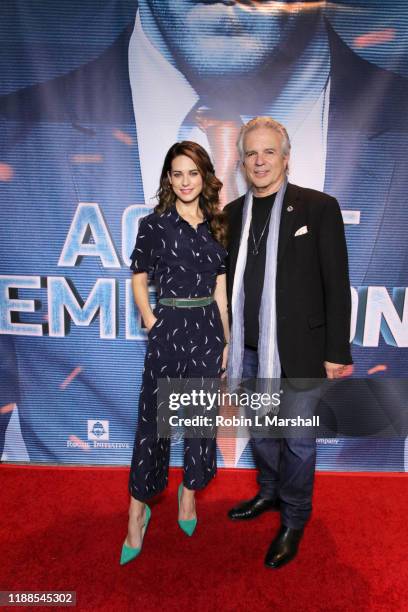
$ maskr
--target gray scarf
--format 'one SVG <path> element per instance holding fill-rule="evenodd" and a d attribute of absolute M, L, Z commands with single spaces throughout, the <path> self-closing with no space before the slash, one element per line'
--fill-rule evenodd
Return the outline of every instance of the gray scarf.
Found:
<path fill-rule="evenodd" d="M 283 200 L 288 182 L 286 177 L 276 196 L 269 223 L 264 281 L 259 317 L 258 364 L 257 379 L 280 379 L 281 369 L 277 343 L 276 298 L 276 277 L 279 231 Z M 253 195 L 251 189 L 246 193 L 243 211 L 241 237 L 234 278 L 232 300 L 232 325 L 228 364 L 228 381 L 237 383 L 241 380 L 243 369 L 244 341 L 244 274 L 247 257 L 247 250 L 249 231 L 252 215 Z"/>

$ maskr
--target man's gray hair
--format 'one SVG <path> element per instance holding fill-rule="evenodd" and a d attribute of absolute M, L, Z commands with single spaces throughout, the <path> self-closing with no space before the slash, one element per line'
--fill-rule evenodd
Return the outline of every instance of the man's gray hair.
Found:
<path fill-rule="evenodd" d="M 289 137 L 286 128 L 281 124 L 269 116 L 258 116 L 245 123 L 241 128 L 237 143 L 238 148 L 241 160 L 244 161 L 244 150 L 243 146 L 245 135 L 250 131 L 257 128 L 266 127 L 274 130 L 282 136 L 282 154 L 287 157 L 290 153 L 291 146 Z"/>

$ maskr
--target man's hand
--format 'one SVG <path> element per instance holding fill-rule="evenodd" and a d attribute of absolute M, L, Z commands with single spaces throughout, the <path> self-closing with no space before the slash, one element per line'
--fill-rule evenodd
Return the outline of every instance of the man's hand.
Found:
<path fill-rule="evenodd" d="M 324 365 L 328 379 L 335 379 L 350 376 L 353 371 L 353 364 L 348 365 L 332 363 L 332 362 L 325 361 L 323 365 Z"/>

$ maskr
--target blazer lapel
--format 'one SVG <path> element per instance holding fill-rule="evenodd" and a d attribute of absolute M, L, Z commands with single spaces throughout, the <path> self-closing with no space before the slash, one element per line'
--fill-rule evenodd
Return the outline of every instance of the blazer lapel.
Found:
<path fill-rule="evenodd" d="M 289 238 L 293 232 L 298 209 L 299 189 L 294 185 L 288 183 L 282 206 L 279 235 L 278 250 L 278 263 L 282 260 Z"/>

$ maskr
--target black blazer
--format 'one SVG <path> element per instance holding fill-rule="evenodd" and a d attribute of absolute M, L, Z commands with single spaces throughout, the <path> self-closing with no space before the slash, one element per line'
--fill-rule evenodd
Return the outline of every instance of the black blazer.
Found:
<path fill-rule="evenodd" d="M 289 184 L 284 198 L 280 223 L 276 287 L 277 338 L 282 368 L 288 378 L 317 378 L 325 376 L 324 361 L 345 364 L 352 364 L 349 339 L 350 335 L 351 301 L 347 251 L 342 216 L 336 199 L 322 192 Z M 232 321 L 231 307 L 233 282 L 240 241 L 244 195 L 225 207 L 229 226 L 227 270 L 227 285 L 230 321 Z M 306 225 L 308 232 L 295 237 L 296 230 Z"/>

